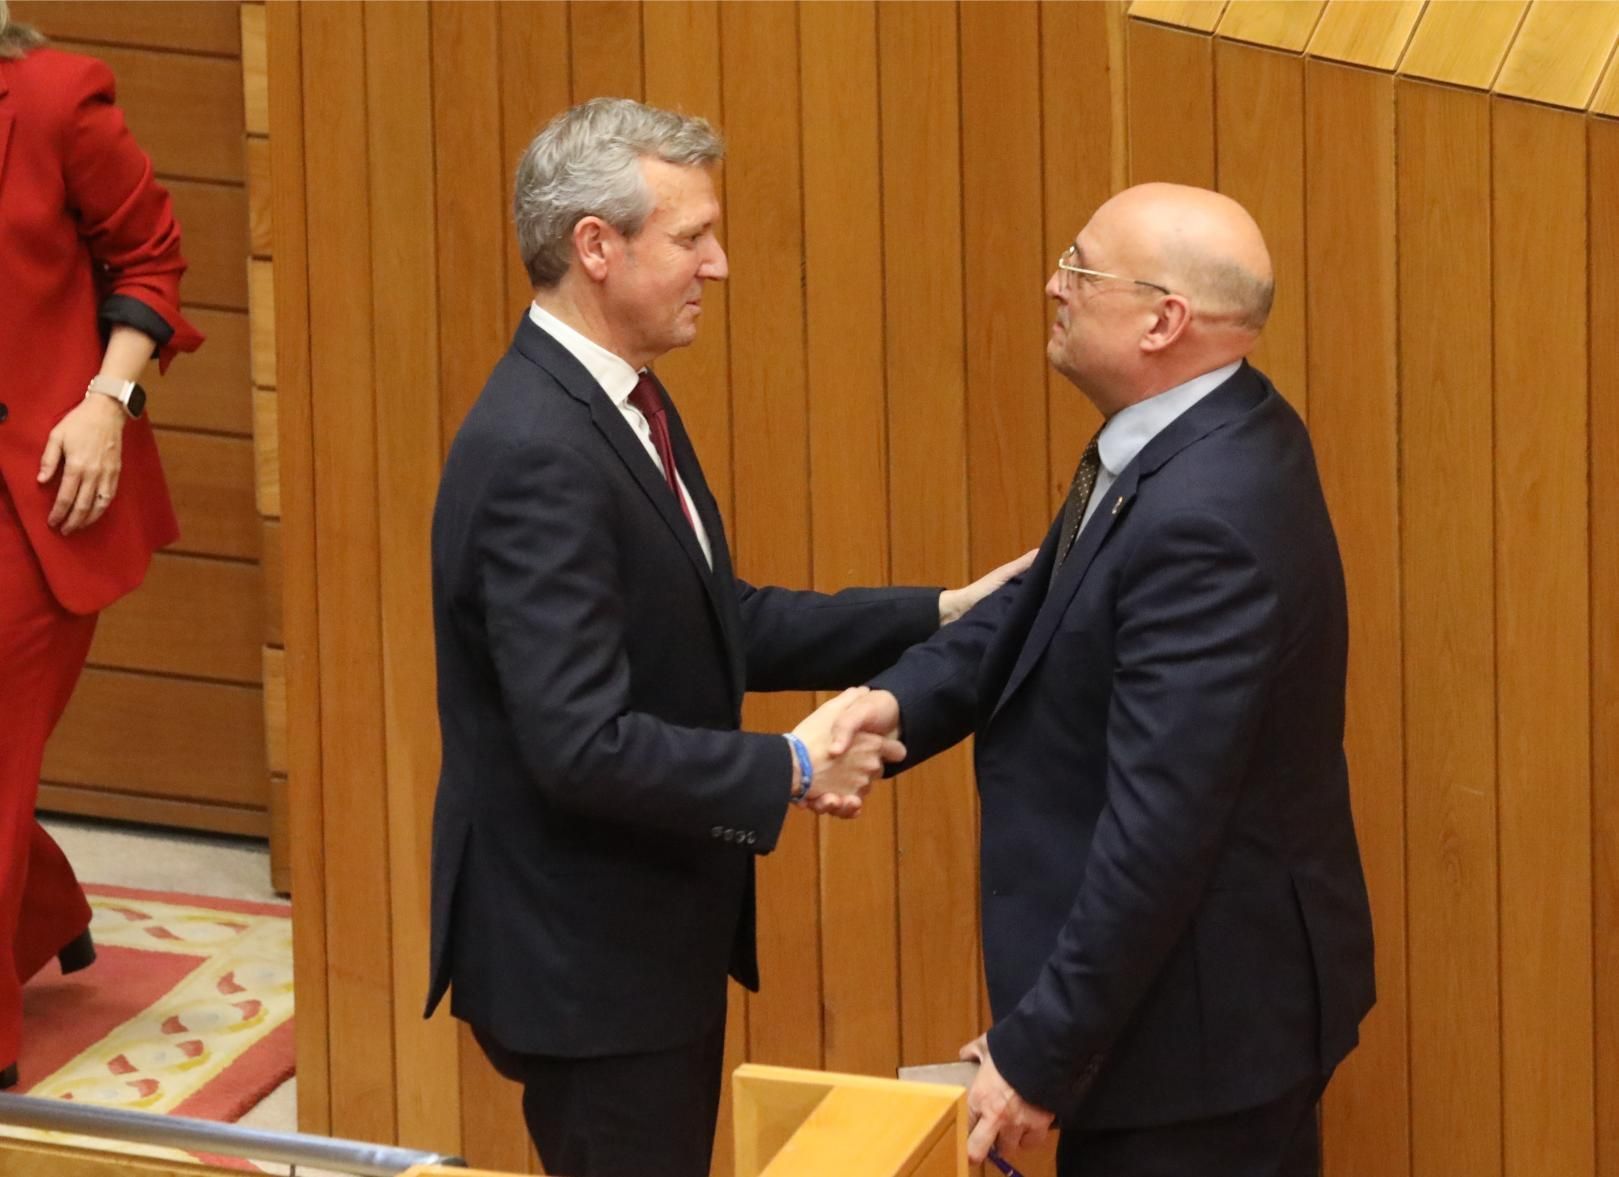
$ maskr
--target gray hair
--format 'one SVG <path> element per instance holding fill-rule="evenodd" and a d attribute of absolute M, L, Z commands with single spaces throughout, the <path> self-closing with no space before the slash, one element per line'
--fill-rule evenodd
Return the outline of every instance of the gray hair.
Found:
<path fill-rule="evenodd" d="M 568 270 L 572 257 L 571 241 L 574 227 L 585 216 L 597 216 L 628 237 L 638 232 L 655 206 L 639 165 L 642 158 L 655 158 L 679 166 L 711 166 L 724 158 L 724 142 L 708 122 L 621 98 L 595 98 L 566 110 L 543 128 L 523 153 L 516 170 L 514 216 L 520 254 L 532 284 L 537 288 L 554 287 Z"/>
<path fill-rule="evenodd" d="M 12 22 L 10 17 L 8 0 L 0 0 L 0 59 L 19 59 L 29 51 L 45 43 L 45 38 L 30 26 Z"/>

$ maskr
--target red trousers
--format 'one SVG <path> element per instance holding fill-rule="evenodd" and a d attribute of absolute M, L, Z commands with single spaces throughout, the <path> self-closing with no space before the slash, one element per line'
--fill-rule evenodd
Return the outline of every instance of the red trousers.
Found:
<path fill-rule="evenodd" d="M 4 484 L 0 480 L 0 1069 L 18 1060 L 21 1047 L 21 985 L 89 925 L 91 911 L 65 855 L 34 817 L 45 744 L 66 706 L 87 657 L 97 616 L 68 614 L 53 598 Z"/>

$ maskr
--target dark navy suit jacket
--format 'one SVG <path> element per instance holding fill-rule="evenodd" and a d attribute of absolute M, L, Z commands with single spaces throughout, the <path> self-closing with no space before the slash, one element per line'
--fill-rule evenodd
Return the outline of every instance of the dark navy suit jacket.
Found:
<path fill-rule="evenodd" d="M 1141 1126 L 1211 1116 L 1256 1105 L 1335 1065 L 1357 1042 L 1359 1021 L 1374 1001 L 1370 915 L 1352 820 L 1343 745 L 1347 628 L 1342 568 L 1305 426 L 1263 376 L 1247 365 L 1152 439 L 1109 490 L 1048 591 L 1056 527 L 1030 570 L 873 681 L 900 698 L 904 739 L 915 763 L 974 731 L 980 796 L 984 956 L 993 1014 L 990 1053 L 1021 1095 L 1082 1128 Z"/>
<path fill-rule="evenodd" d="M 743 690 L 837 689 L 870 676 L 938 628 L 938 589 L 851 589 L 834 595 L 752 587 L 734 577 L 722 522 L 675 407 L 668 413 L 676 464 L 712 544 L 712 570 L 656 465 L 612 402 L 570 353 L 526 317 L 451 445 L 432 523 L 433 590 L 443 759 L 434 820 L 430 1012 L 453 982 L 452 1010 L 513 1051 L 570 1057 L 646 1052 L 693 1042 L 724 1012 L 726 971 L 756 989 L 752 859 L 774 847 L 787 809 L 791 753 L 780 735 L 738 732 Z"/>

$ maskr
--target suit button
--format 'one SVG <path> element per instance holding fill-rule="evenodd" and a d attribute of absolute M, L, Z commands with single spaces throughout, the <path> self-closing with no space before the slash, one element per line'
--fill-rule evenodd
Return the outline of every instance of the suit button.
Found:
<path fill-rule="evenodd" d="M 724 835 L 724 827 L 716 826 L 711 829 L 711 837 L 718 839 Z"/>
<path fill-rule="evenodd" d="M 0 423 L 4 423 L 8 415 L 8 407 L 2 402 L 0 402 Z"/>
<path fill-rule="evenodd" d="M 727 842 L 735 842 L 737 839 L 737 832 L 733 829 L 727 829 L 725 832 L 724 837 Z"/>
<path fill-rule="evenodd" d="M 745 837 L 746 844 L 751 845 L 755 844 L 757 840 L 756 832 L 752 831 L 748 831 Z"/>

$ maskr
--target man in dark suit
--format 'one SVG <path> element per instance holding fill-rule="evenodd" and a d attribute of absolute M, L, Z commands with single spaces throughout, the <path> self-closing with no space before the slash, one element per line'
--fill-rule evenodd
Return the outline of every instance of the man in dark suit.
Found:
<path fill-rule="evenodd" d="M 750 586 L 734 576 L 719 513 L 678 413 L 648 365 L 695 338 L 704 282 L 727 277 L 711 173 L 723 150 L 709 124 L 619 99 L 599 99 L 559 115 L 530 145 L 518 169 L 515 208 L 519 243 L 536 299 L 454 440 L 443 474 L 433 524 L 433 581 L 443 765 L 435 813 L 432 874 L 432 958 L 428 1014 L 453 982 L 452 1012 L 470 1023 L 496 1068 L 524 1085 L 525 1119 L 547 1170 L 582 1177 L 707 1175 L 721 1079 L 727 973 L 756 989 L 753 857 L 774 847 L 791 800 L 848 817 L 884 761 L 903 752 L 875 734 L 832 759 L 829 724 L 850 691 L 786 735 L 738 731 L 743 690 L 838 688 L 872 675 L 1011 575 L 1011 565 L 964 589 L 852 589 L 832 596 Z"/>
<path fill-rule="evenodd" d="M 884 673 L 838 722 L 839 732 L 902 734 L 913 765 L 974 731 L 982 813 L 982 923 L 993 1027 L 962 1053 L 981 1062 L 970 1096 L 972 1158 L 1038 1142 L 1055 1115 L 1063 1127 L 1057 1169 L 1066 1177 L 1296 1177 L 1319 1172 L 1316 1105 L 1333 1068 L 1352 1048 L 1373 997 L 1371 919 L 1351 815 L 1343 745 L 1347 628 L 1342 567 L 1305 427 L 1264 376 L 1245 362 L 1271 306 L 1271 263 L 1258 227 L 1233 200 L 1202 190 L 1155 183 L 1127 190 L 1102 206 L 1062 257 L 1046 291 L 1058 306 L 1047 355 L 1107 419 L 1083 456 L 1067 503 L 1030 571 Z"/>

